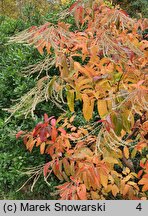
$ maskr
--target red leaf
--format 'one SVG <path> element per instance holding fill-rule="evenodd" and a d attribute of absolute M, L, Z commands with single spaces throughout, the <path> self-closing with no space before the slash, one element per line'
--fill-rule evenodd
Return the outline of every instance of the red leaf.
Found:
<path fill-rule="evenodd" d="M 73 3 L 69 9 L 70 12 L 75 8 L 78 6 L 79 1 L 78 1 L 74 3 Z"/>
<path fill-rule="evenodd" d="M 96 122 L 100 123 L 104 123 L 107 131 L 110 132 L 110 128 L 114 127 L 106 120 L 99 120 Z"/>
<path fill-rule="evenodd" d="M 83 21 L 83 17 L 84 13 L 82 12 L 84 12 L 84 8 L 82 6 L 78 6 L 80 7 L 77 7 L 74 13 L 75 20 L 78 27 L 79 27 L 79 23 L 81 23 L 82 25 Z"/>
<path fill-rule="evenodd" d="M 37 26 L 34 26 L 30 27 L 28 31 L 31 32 L 37 30 Z"/>
<path fill-rule="evenodd" d="M 53 116 L 52 115 L 49 119 L 48 116 L 45 112 L 44 117 L 44 122 L 47 123 L 52 119 L 55 117 Z"/>
<path fill-rule="evenodd" d="M 40 131 L 39 135 L 42 142 L 45 142 L 47 139 L 47 132 L 46 128 L 42 128 Z"/>
<path fill-rule="evenodd" d="M 44 121 L 47 122 L 48 122 L 48 116 L 45 112 L 44 114 Z"/>
<path fill-rule="evenodd" d="M 140 178 L 143 172 L 143 170 L 140 170 L 137 175 L 138 178 Z"/>
<path fill-rule="evenodd" d="M 51 125 L 55 127 L 56 125 L 56 119 L 52 119 L 51 121 Z"/>
<path fill-rule="evenodd" d="M 41 126 L 42 128 L 43 122 L 42 124 L 41 122 L 37 124 L 33 132 L 33 135 L 34 137 L 38 135 L 40 131 Z"/>
<path fill-rule="evenodd" d="M 122 10 L 119 11 L 122 13 L 126 16 L 128 16 L 128 13 L 126 11 Z"/>
<path fill-rule="evenodd" d="M 54 143 L 56 139 L 58 134 L 57 129 L 54 127 L 52 127 L 51 134 L 51 138 Z"/>
<path fill-rule="evenodd" d="M 20 130 L 22 131 L 19 131 L 16 135 L 16 139 L 18 139 L 23 133 L 24 135 L 24 131 Z"/>
<path fill-rule="evenodd" d="M 76 13 L 80 14 L 79 15 L 79 21 L 82 25 L 83 21 L 83 14 L 84 8 L 81 6 L 77 8 Z"/>

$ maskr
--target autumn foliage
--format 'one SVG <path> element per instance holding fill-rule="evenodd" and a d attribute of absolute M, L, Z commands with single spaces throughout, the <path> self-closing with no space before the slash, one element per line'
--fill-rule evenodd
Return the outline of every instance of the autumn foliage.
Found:
<path fill-rule="evenodd" d="M 19 104 L 15 105 L 12 109 L 12 114 L 20 109 L 26 115 L 31 112 L 33 114 L 36 105 L 40 102 L 45 100 L 49 100 L 57 105 L 63 112 L 57 119 L 44 114 L 44 121 L 37 124 L 35 128 L 30 132 L 26 132 L 22 131 L 17 134 L 17 138 L 21 136 L 27 149 L 31 152 L 34 147 L 39 147 L 41 154 L 49 154 L 51 160 L 43 166 L 43 172 L 45 181 L 50 181 L 50 174 L 53 173 L 59 180 L 59 185 L 56 190 L 61 199 L 77 200 L 90 199 L 146 199 L 148 188 L 148 167 L 147 154 L 148 146 L 147 142 L 148 134 L 148 123 L 147 118 L 148 102 L 147 75 L 148 43 L 139 32 L 148 28 L 148 24 L 146 19 L 136 20 L 130 18 L 126 12 L 120 9 L 108 6 L 102 1 L 77 1 L 68 9 L 56 25 L 51 23 L 47 23 L 40 27 L 33 27 L 10 40 L 14 41 L 32 44 L 37 48 L 41 55 L 47 53 L 46 59 L 38 65 L 30 67 L 29 74 L 40 72 L 38 77 L 42 76 L 37 82 L 36 87 L 23 97 Z M 77 105 L 81 110 L 86 123 L 85 125 L 76 126 L 75 122 Z M 73 16 L 75 20 L 76 30 L 72 30 L 71 24 L 62 21 L 63 16 Z M 50 76 L 50 69 L 54 64 L 59 71 L 59 75 Z M 46 71 L 46 76 L 41 75 L 43 70 Z M 100 116 L 95 120 L 94 116 Z M 67 115 L 70 111 L 71 115 Z"/>

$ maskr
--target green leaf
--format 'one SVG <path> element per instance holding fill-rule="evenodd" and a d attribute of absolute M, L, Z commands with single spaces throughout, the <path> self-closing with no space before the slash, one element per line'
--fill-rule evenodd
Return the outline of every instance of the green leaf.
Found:
<path fill-rule="evenodd" d="M 74 90 L 67 90 L 67 103 L 69 108 L 71 112 L 74 112 Z"/>

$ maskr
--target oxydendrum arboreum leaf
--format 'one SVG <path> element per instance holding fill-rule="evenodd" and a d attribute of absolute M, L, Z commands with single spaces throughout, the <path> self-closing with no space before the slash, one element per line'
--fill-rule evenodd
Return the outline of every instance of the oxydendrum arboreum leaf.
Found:
<path fill-rule="evenodd" d="M 108 113 L 107 105 L 107 101 L 105 100 L 97 100 L 97 104 L 98 112 L 101 118 L 104 118 Z"/>
<path fill-rule="evenodd" d="M 71 112 L 74 112 L 74 90 L 67 90 L 67 104 Z"/>
<path fill-rule="evenodd" d="M 137 20 L 132 19 L 124 12 L 118 8 L 112 6 L 102 0 L 86 1 L 80 0 L 76 2 L 60 17 L 63 22 L 60 21 L 55 24 L 49 24 L 38 27 L 34 27 L 29 31 L 27 30 L 22 34 L 16 37 L 17 42 L 26 42 L 34 45 L 42 55 L 46 48 L 48 57 L 37 65 L 31 67 L 30 74 L 37 72 L 47 73 L 47 76 L 40 79 L 34 89 L 21 99 L 20 103 L 13 107 L 12 112 L 33 112 L 37 104 L 45 100 L 49 102 L 49 109 L 47 113 L 56 113 L 58 120 L 53 117 L 48 118 L 48 114 L 44 114 L 44 121 L 37 124 L 32 132 L 19 132 L 16 137 L 22 136 L 27 149 L 31 152 L 34 146 L 41 148 L 39 153 L 48 155 L 49 163 L 44 166 L 44 176 L 47 178 L 52 171 L 59 185 L 57 193 L 61 199 L 107 199 L 113 197 L 116 199 L 146 199 L 148 186 L 147 179 L 148 168 L 146 151 L 147 149 L 147 132 L 148 128 L 147 119 L 147 71 L 146 67 L 147 59 L 147 51 L 148 43 L 138 31 L 146 29 L 147 23 L 145 19 Z M 73 13 L 76 25 L 70 25 L 67 19 Z M 58 109 L 52 110 L 52 103 L 56 104 Z M 73 111 L 77 111 L 74 118 Z"/>
<path fill-rule="evenodd" d="M 94 107 L 94 103 L 95 99 L 93 97 L 92 99 L 87 96 L 89 95 L 85 94 L 82 94 L 83 106 L 83 112 L 84 118 L 88 121 L 92 118 Z"/>

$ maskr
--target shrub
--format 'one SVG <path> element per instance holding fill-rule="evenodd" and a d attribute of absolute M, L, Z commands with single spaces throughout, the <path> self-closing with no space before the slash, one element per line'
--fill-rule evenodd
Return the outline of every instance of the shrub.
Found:
<path fill-rule="evenodd" d="M 16 37 L 11 39 L 11 42 L 23 42 L 35 45 L 41 55 L 48 54 L 46 60 L 31 68 L 32 73 L 39 71 L 40 77 L 35 87 L 26 95 L 22 97 L 21 101 L 12 108 L 13 114 L 21 111 L 26 117 L 33 112 L 38 103 L 45 101 L 51 101 L 58 106 L 62 113 L 58 113 L 58 118 L 53 116 L 49 117 L 45 112 L 43 122 L 39 122 L 31 132 L 21 131 L 17 134 L 17 138 L 22 136 L 27 149 L 31 152 L 35 146 L 39 147 L 41 155 L 45 153 L 49 155 L 49 160 L 45 165 L 40 167 L 40 172 L 44 173 L 45 182 L 52 172 L 60 182 L 57 188 L 61 199 L 147 199 L 148 184 L 147 180 L 148 172 L 148 165 L 146 153 L 148 147 L 146 142 L 147 136 L 147 79 L 146 74 L 147 52 L 147 42 L 139 31 L 139 27 L 142 31 L 146 29 L 147 19 L 135 20 L 129 17 L 125 11 L 108 6 L 101 1 L 78 1 L 73 4 L 65 14 L 65 20 L 68 15 L 73 15 L 76 23 L 75 30 L 72 31 L 69 24 L 61 20 L 55 25 L 51 23 L 47 23 L 39 27 L 34 26 Z M 81 112 L 81 122 L 75 122 L 76 110 Z M 50 73 L 50 69 L 55 65 L 58 70 L 54 74 Z"/>
<path fill-rule="evenodd" d="M 47 186 L 44 181 L 42 176 L 41 181 L 37 183 L 36 187 L 34 189 L 34 193 L 30 192 L 30 188 L 33 181 L 32 182 L 32 178 L 28 183 L 27 187 L 23 187 L 23 193 L 19 191 L 16 193 L 17 190 L 27 181 L 28 177 L 24 177 L 23 170 L 29 167 L 29 168 L 37 166 L 39 163 L 43 165 L 46 161 L 46 156 L 42 155 L 40 156 L 38 151 L 34 151 L 32 155 L 29 155 L 25 148 L 21 143 L 16 141 L 15 137 L 16 131 L 21 129 L 25 130 L 29 130 L 37 124 L 41 119 L 41 114 L 45 112 L 48 106 L 49 105 L 40 105 L 38 109 L 35 112 L 36 119 L 33 122 L 31 118 L 24 119 L 19 113 L 13 118 L 11 118 L 11 122 L 6 124 L 5 121 L 8 116 L 6 112 L 4 112 L 4 108 L 9 108 L 14 102 L 13 100 L 19 99 L 19 98 L 35 85 L 34 77 L 23 77 L 20 71 L 23 68 L 28 66 L 28 64 L 35 64 L 36 62 L 45 59 L 35 49 L 17 44 L 8 44 L 8 38 L 13 35 L 29 27 L 33 23 L 26 23 L 21 19 L 17 19 L 17 20 L 3 16 L 1 16 L 0 19 L 0 80 L 1 78 L 0 87 L 0 135 L 0 161 L 1 159 L 0 168 L 1 171 L 0 176 L 0 199 L 47 199 L 51 198 L 47 190 Z M 51 179 L 51 186 L 49 186 L 49 190 L 53 191 L 53 187 L 56 183 L 54 176 Z M 54 112 L 57 112 L 56 108 Z M 39 160 L 35 160 L 36 157 Z M 49 112 L 50 115 L 50 109 Z"/>

